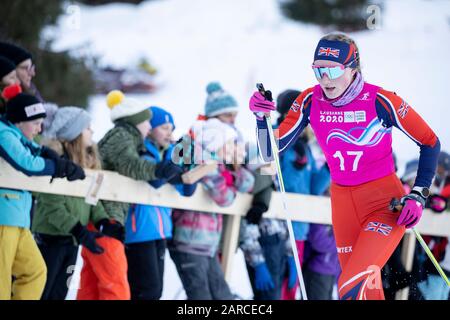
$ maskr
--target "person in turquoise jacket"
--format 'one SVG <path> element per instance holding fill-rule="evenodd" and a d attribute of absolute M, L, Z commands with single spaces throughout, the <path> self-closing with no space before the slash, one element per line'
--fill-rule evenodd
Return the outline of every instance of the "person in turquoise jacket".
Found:
<path fill-rule="evenodd" d="M 130 207 L 125 225 L 126 229 L 126 236 L 125 240 L 128 265 L 128 278 L 130 286 L 132 300 L 159 300 L 162 294 L 163 285 L 164 263 L 166 248 L 166 240 L 172 238 L 172 227 L 171 208 L 156 206 L 135 204 Z M 150 121 L 152 129 L 149 136 L 144 140 L 146 151 L 142 158 L 154 163 L 159 163 L 163 161 L 172 161 L 173 144 L 171 143 L 172 133 L 175 127 L 172 115 L 164 109 L 154 106 L 149 108 L 153 115 Z M 174 186 L 182 196 L 190 196 L 195 192 L 196 184 L 190 185 L 178 184 Z M 154 188 L 158 188 L 168 182 L 164 179 L 148 181 Z"/>
<path fill-rule="evenodd" d="M 32 204 L 32 197 L 29 191 L 0 188 L 0 300 L 15 299 L 36 300 L 40 299 L 45 285 L 47 270 L 43 259 L 30 231 L 30 212 Z M 3 95 L 7 102 L 5 115 L 0 118 L 0 157 L 17 170 L 29 176 L 42 176 L 65 177 L 69 180 L 84 179 L 84 170 L 69 160 L 57 159 L 53 150 L 41 147 L 32 141 L 41 130 L 42 122 L 46 115 L 44 107 L 35 96 L 22 93 L 19 85 L 13 85 L 3 90 Z"/>

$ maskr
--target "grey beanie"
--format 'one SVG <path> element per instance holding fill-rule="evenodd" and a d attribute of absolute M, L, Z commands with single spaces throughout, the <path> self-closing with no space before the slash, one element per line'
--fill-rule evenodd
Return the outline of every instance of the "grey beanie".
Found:
<path fill-rule="evenodd" d="M 56 112 L 50 126 L 44 130 L 44 136 L 51 138 L 55 138 L 59 140 L 72 141 L 76 138 L 81 134 L 83 130 L 89 127 L 91 122 L 91 118 L 88 112 L 81 108 L 70 106 L 59 108 Z"/>

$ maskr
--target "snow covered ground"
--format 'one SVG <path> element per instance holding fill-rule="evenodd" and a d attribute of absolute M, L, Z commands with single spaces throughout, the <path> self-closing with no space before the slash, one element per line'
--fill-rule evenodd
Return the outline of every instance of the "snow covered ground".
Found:
<path fill-rule="evenodd" d="M 277 0 L 158 0 L 144 2 L 140 5 L 115 4 L 91 8 L 86 6 L 70 7 L 56 28 L 47 28 L 44 36 L 56 36 L 53 49 L 79 48 L 80 52 L 91 52 L 100 57 L 100 64 L 121 67 L 135 65 L 141 57 L 146 57 L 158 68 L 161 87 L 157 94 L 135 96 L 151 105 L 159 105 L 173 112 L 177 128 L 175 135 L 183 134 L 203 110 L 206 96 L 205 87 L 209 81 L 220 81 L 225 89 L 234 95 L 242 107 L 237 123 L 248 139 L 254 139 L 254 119 L 246 106 L 256 82 L 262 82 L 276 94 L 287 88 L 303 89 L 316 84 L 310 67 L 315 46 L 323 31 L 318 27 L 291 21 L 282 16 Z M 447 123 L 450 119 L 448 74 L 450 76 L 450 65 L 446 60 L 446 52 L 450 52 L 450 0 L 394 0 L 385 2 L 381 17 L 381 28 L 351 34 L 359 45 L 364 76 L 367 81 L 377 84 L 402 96 L 422 115 L 439 136 L 444 150 L 450 150 L 450 131 Z M 112 125 L 109 119 L 109 111 L 104 102 L 104 96 L 92 96 L 89 106 L 94 118 L 95 139 L 99 140 Z M 401 171 L 405 162 L 419 155 L 417 146 L 405 136 L 394 130 L 394 150 L 398 157 Z M 164 298 L 173 298 L 180 287 L 174 268 L 169 260 L 166 275 L 168 287 L 164 291 Z M 252 297 L 247 284 L 242 286 L 242 272 L 236 271 L 232 285 L 242 297 Z M 243 255 L 239 254 L 236 264 L 242 270 Z"/>

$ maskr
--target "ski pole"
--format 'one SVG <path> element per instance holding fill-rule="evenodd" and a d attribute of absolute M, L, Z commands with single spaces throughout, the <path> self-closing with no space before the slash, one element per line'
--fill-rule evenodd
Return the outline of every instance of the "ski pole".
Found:
<path fill-rule="evenodd" d="M 437 261 L 426 243 L 423 239 L 419 232 L 413 227 L 412 230 L 415 235 L 416 238 L 419 242 L 422 247 L 442 278 L 446 283 L 450 288 L 450 283 L 448 278 Z M 391 211 L 395 212 L 399 211 L 400 213 L 403 207 L 403 206 L 400 202 L 400 200 L 394 198 L 391 200 L 390 207 Z"/>
<path fill-rule="evenodd" d="M 293 251 L 295 264 L 296 265 L 298 278 L 301 291 L 301 295 L 303 300 L 307 300 L 307 296 L 302 272 L 301 266 L 299 261 L 298 252 L 296 245 L 295 240 L 292 223 L 291 219 L 289 217 L 286 203 L 285 194 L 285 190 L 282 173 L 279 161 L 278 148 L 276 144 L 272 126 L 271 123 L 271 118 L 269 114 L 268 116 L 264 116 L 268 129 L 272 153 L 274 156 L 281 195 L 282 199 L 283 207 L 285 212 L 290 240 L 291 246 Z M 272 95 L 270 91 L 266 91 L 262 83 L 258 83 L 257 86 L 258 91 L 264 96 L 267 100 L 272 101 Z"/>

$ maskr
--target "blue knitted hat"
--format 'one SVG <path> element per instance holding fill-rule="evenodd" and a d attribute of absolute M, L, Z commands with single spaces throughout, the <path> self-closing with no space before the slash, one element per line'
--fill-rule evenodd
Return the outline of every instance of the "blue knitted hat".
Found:
<path fill-rule="evenodd" d="M 170 113 L 165 110 L 161 108 L 156 106 L 153 106 L 149 108 L 153 115 L 150 121 L 152 128 L 155 128 L 161 125 L 163 125 L 167 123 L 171 123 L 173 125 L 173 129 L 175 129 L 175 125 L 174 122 L 173 117 Z"/>
<path fill-rule="evenodd" d="M 228 93 L 222 89 L 220 83 L 216 82 L 212 82 L 207 85 L 206 90 L 208 94 L 205 106 L 205 115 L 208 117 L 213 117 L 224 113 L 231 112 L 238 112 L 238 106 L 236 100 Z"/>

